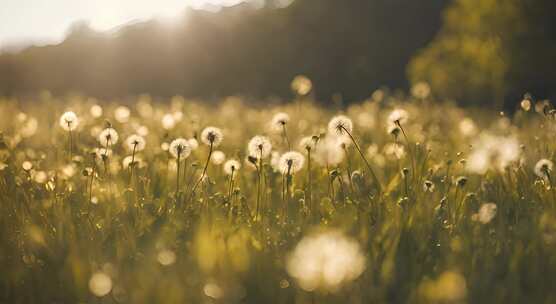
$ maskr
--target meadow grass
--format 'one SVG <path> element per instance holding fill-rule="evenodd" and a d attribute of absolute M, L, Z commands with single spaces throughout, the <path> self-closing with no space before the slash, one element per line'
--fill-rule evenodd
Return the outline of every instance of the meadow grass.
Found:
<path fill-rule="evenodd" d="M 252 105 L 233 97 L 214 104 L 176 98 L 154 102 L 148 95 L 115 103 L 76 96 L 57 98 L 47 95 L 27 102 L 4 98 L 0 102 L 0 303 L 501 303 L 556 303 L 556 194 L 553 170 L 556 125 L 549 102 L 521 108 L 511 115 L 483 110 L 464 110 L 450 103 L 377 91 L 370 99 L 345 107 L 323 107 L 308 98 L 298 98 L 295 102 L 268 106 Z"/>

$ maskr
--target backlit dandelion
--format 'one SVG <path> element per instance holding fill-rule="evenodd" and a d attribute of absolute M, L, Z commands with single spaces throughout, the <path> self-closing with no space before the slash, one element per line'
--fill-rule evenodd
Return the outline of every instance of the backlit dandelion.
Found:
<path fill-rule="evenodd" d="M 235 173 L 241 168 L 241 166 L 240 162 L 234 159 L 230 159 L 224 163 L 223 169 L 225 173 L 225 174 L 229 176 L 228 195 L 228 199 L 232 198 L 231 197 L 233 186 Z"/>
<path fill-rule="evenodd" d="M 222 141 L 223 137 L 222 131 L 218 128 L 214 127 L 207 127 L 202 131 L 201 136 L 201 140 L 204 144 L 208 146 L 212 146 L 214 148 L 219 146 Z"/>
<path fill-rule="evenodd" d="M 177 138 L 170 143 L 169 150 L 170 154 L 176 159 L 176 166 L 177 170 L 176 181 L 176 193 L 175 191 L 176 202 L 179 198 L 180 173 L 180 164 L 181 160 L 187 159 L 191 153 L 191 149 L 189 145 L 187 140 L 183 138 Z"/>
<path fill-rule="evenodd" d="M 79 120 L 77 116 L 74 112 L 70 111 L 63 113 L 60 118 L 59 123 L 62 129 L 63 129 L 70 132 L 74 130 L 78 127 L 79 123 Z"/>
<path fill-rule="evenodd" d="M 104 147 L 108 148 L 114 145 L 118 142 L 119 136 L 117 131 L 111 127 L 108 127 L 99 133 L 98 138 L 99 143 Z"/>
<path fill-rule="evenodd" d="M 351 120 L 351 119 L 344 115 L 339 115 L 332 118 L 329 123 L 328 126 L 329 133 L 339 135 L 344 135 L 353 131 L 353 124 Z"/>
<path fill-rule="evenodd" d="M 77 116 L 74 112 L 70 111 L 63 113 L 59 121 L 61 128 L 69 132 L 69 151 L 70 159 L 72 158 L 73 150 L 73 140 L 72 131 L 74 131 L 77 127 L 79 123 L 78 117 Z"/>
<path fill-rule="evenodd" d="M 191 148 L 192 151 L 197 150 L 199 146 L 199 142 L 194 138 L 190 138 L 189 140 L 188 138 L 188 143 Z"/>
<path fill-rule="evenodd" d="M 257 135 L 250 140 L 247 147 L 249 156 L 250 155 L 255 156 L 259 158 L 265 158 L 269 156 L 272 149 L 272 145 L 270 141 L 267 137 Z"/>
<path fill-rule="evenodd" d="M 139 152 L 145 149 L 146 145 L 146 143 L 145 139 L 141 136 L 135 134 L 128 137 L 125 142 L 125 146 L 128 151 L 133 152 Z"/>
<path fill-rule="evenodd" d="M 161 123 L 162 121 L 162 127 L 166 130 L 170 130 L 174 128 L 176 124 L 176 122 L 174 116 L 171 114 L 165 114 L 162 118 Z"/>
<path fill-rule="evenodd" d="M 299 142 L 299 146 L 302 151 L 309 151 L 307 152 L 313 151 L 315 150 L 318 138 L 319 137 L 308 136 L 307 137 L 303 137 Z"/>
<path fill-rule="evenodd" d="M 293 91 L 297 94 L 301 96 L 307 95 L 311 91 L 312 87 L 312 83 L 310 79 L 307 77 L 303 75 L 298 75 L 292 80 L 291 87 Z"/>
<path fill-rule="evenodd" d="M 488 223 L 496 216 L 497 210 L 497 205 L 493 203 L 486 203 L 482 205 L 481 206 L 478 212 L 473 218 L 483 224 L 487 224 Z"/>
<path fill-rule="evenodd" d="M 103 114 L 103 109 L 100 105 L 96 104 L 90 107 L 89 112 L 93 118 L 98 118 L 102 116 Z"/>
<path fill-rule="evenodd" d="M 290 118 L 288 114 L 283 112 L 278 112 L 280 113 L 275 114 L 272 119 L 271 122 L 271 128 L 276 132 L 281 132 L 283 140 L 286 142 L 288 149 L 291 149 L 291 147 L 287 132 L 287 125 L 290 120 Z"/>
<path fill-rule="evenodd" d="M 396 125 L 400 124 L 402 125 L 406 123 L 409 117 L 409 115 L 407 111 L 403 109 L 400 108 L 392 110 L 389 115 L 387 120 L 389 124 L 393 124 Z"/>
<path fill-rule="evenodd" d="M 302 169 L 304 164 L 305 158 L 301 153 L 294 151 L 290 151 L 281 155 L 279 163 L 280 171 L 284 174 L 293 174 L 298 172 Z"/>

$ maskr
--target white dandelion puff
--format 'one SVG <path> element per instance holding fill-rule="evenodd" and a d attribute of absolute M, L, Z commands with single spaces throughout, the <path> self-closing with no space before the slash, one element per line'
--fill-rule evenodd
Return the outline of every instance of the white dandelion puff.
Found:
<path fill-rule="evenodd" d="M 206 145 L 210 146 L 215 147 L 219 146 L 222 141 L 223 137 L 223 135 L 221 129 L 214 127 L 206 127 L 201 133 L 201 141 Z"/>
<path fill-rule="evenodd" d="M 162 122 L 162 127 L 166 130 L 170 130 L 174 128 L 176 123 L 174 116 L 171 114 L 166 114 L 162 117 L 161 124 Z"/>
<path fill-rule="evenodd" d="M 191 138 L 187 140 L 189 145 L 190 146 L 192 151 L 196 150 L 199 146 L 199 145 L 198 141 L 194 138 Z"/>
<path fill-rule="evenodd" d="M 255 136 L 249 141 L 248 146 L 248 154 L 252 156 L 265 158 L 269 156 L 272 149 L 272 145 L 270 141 L 267 137 L 259 135 Z"/>
<path fill-rule="evenodd" d="M 79 123 L 79 120 L 77 116 L 74 112 L 70 111 L 66 112 L 61 115 L 59 123 L 62 128 L 63 129 L 67 131 L 72 131 L 76 129 Z"/>
<path fill-rule="evenodd" d="M 178 138 L 173 140 L 170 144 L 169 149 L 170 154 L 175 158 L 185 159 L 189 156 L 191 152 L 191 148 L 189 145 L 187 140 L 183 138 Z"/>
<path fill-rule="evenodd" d="M 278 132 L 282 132 L 284 127 L 287 125 L 290 120 L 290 116 L 286 113 L 282 112 L 279 112 L 274 115 L 271 121 L 271 126 L 273 130 Z"/>
<path fill-rule="evenodd" d="M 96 104 L 92 106 L 91 107 L 89 111 L 92 117 L 97 118 L 101 117 L 103 114 L 103 109 L 100 105 Z"/>
<path fill-rule="evenodd" d="M 408 121 L 409 115 L 407 111 L 403 109 L 399 108 L 392 111 L 391 111 L 387 119 L 389 124 L 404 124 Z"/>
<path fill-rule="evenodd" d="M 339 115 L 334 117 L 329 121 L 328 128 L 329 133 L 337 135 L 344 135 L 347 131 L 347 133 L 351 133 L 353 130 L 353 124 L 351 120 L 351 119 L 344 115 Z"/>
<path fill-rule="evenodd" d="M 279 162 L 280 171 L 284 174 L 292 174 L 296 173 L 302 169 L 304 164 L 305 158 L 301 153 L 295 151 L 291 151 L 285 153 L 281 155 Z"/>
<path fill-rule="evenodd" d="M 144 138 L 141 136 L 135 134 L 128 137 L 125 142 L 125 146 L 128 151 L 133 151 L 138 152 L 144 150 L 146 146 L 146 142 Z"/>
<path fill-rule="evenodd" d="M 114 145 L 118 142 L 119 137 L 118 132 L 114 129 L 110 127 L 109 127 L 100 132 L 98 136 L 98 140 L 101 145 L 105 147 L 108 147 Z"/>
<path fill-rule="evenodd" d="M 230 159 L 224 163 L 224 170 L 225 174 L 230 175 L 235 172 L 239 170 L 241 167 L 241 166 L 240 162 L 234 159 Z"/>

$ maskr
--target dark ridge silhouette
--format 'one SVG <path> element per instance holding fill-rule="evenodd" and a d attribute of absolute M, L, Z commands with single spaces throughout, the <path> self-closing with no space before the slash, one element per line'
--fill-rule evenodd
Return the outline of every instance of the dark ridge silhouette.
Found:
<path fill-rule="evenodd" d="M 242 95 L 255 98 L 274 96 L 286 98 L 291 97 L 290 82 L 295 75 L 304 74 L 311 78 L 315 85 L 315 96 L 321 100 L 329 100 L 332 95 L 339 94 L 347 101 L 365 98 L 375 89 L 384 85 L 395 88 L 407 88 L 405 69 L 412 55 L 431 41 L 440 26 L 440 15 L 448 0 L 417 1 L 413 0 L 298 0 L 285 8 L 273 8 L 271 4 L 258 10 L 244 4 L 226 8 L 216 13 L 187 9 L 176 23 L 170 24 L 155 20 L 128 25 L 111 34 L 97 33 L 82 24 L 75 25 L 64 41 L 58 45 L 28 48 L 16 54 L 0 54 L 0 95 L 13 95 L 30 94 L 47 89 L 58 95 L 74 90 L 97 97 L 120 97 L 144 93 L 162 97 L 179 94 L 189 97 L 214 98 L 230 95 Z"/>

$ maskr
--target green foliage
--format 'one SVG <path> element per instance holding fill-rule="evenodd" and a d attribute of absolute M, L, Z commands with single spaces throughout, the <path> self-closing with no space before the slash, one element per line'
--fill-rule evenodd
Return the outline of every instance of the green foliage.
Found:
<path fill-rule="evenodd" d="M 554 30 L 555 5 L 553 1 L 539 1 L 511 0 L 502 2 L 494 0 L 456 0 L 444 13 L 444 23 L 437 37 L 412 60 L 408 68 L 409 77 L 413 82 L 426 81 L 430 83 L 434 91 L 442 97 L 456 99 L 463 104 L 489 104 L 493 102 L 499 107 L 503 105 L 514 105 L 525 92 L 531 91 L 546 97 L 554 96 L 555 78 L 553 54 L 556 50 L 556 34 Z"/>
<path fill-rule="evenodd" d="M 233 97 L 213 106 L 176 97 L 166 104 L 154 103 L 147 95 L 127 102 L 102 103 L 102 114 L 96 100 L 77 96 L 58 99 L 45 94 L 34 101 L 0 100 L 0 230 L 0 303 L 427 303 L 553 303 L 556 299 L 556 192 L 551 160 L 555 161 L 553 131 L 556 125 L 550 105 L 539 104 L 535 111 L 519 111 L 512 117 L 486 112 L 469 113 L 451 104 L 437 104 L 428 96 L 400 98 L 378 90 L 370 100 L 346 108 L 337 120 L 343 128 L 328 125 L 332 112 L 302 98 L 284 106 L 252 107 Z M 297 143 L 306 136 L 319 141 L 299 172 L 290 173 L 276 165 L 275 157 L 246 161 L 247 142 L 255 135 L 266 135 L 279 155 L 291 149 L 305 152 Z M 225 137 L 217 149 L 242 163 L 231 179 L 220 163 L 209 162 L 205 179 L 200 179 L 210 149 L 199 137 L 206 125 L 220 127 Z M 198 138 L 200 146 L 178 165 L 168 150 L 168 145 L 177 137 Z M 89 153 L 99 147 L 98 134 L 108 124 L 120 134 L 109 155 Z M 123 143 L 128 136 L 139 132 L 146 140 L 146 149 L 133 153 Z M 60 124 L 60 115 L 70 109 L 77 114 L 79 125 Z M 276 112 L 290 113 L 278 129 L 268 125 Z M 142 161 L 126 168 L 124 159 L 131 154 Z M 345 134 L 338 138 L 328 132 L 349 132 L 356 144 Z M 348 268 L 354 277 L 336 280 Z M 289 262 L 297 256 L 302 273 Z M 131 112 L 129 118 L 120 106 L 125 105 Z M 196 193 L 191 188 L 200 180 Z M 168 123 L 167 113 L 176 121 Z"/>

